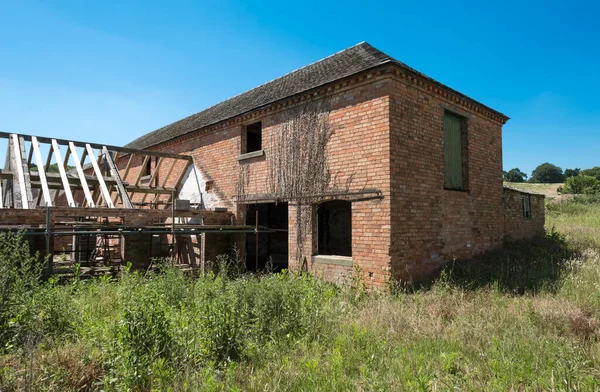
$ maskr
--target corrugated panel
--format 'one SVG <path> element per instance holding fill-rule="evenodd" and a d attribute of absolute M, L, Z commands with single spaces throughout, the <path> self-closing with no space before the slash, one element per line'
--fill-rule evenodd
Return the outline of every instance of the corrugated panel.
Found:
<path fill-rule="evenodd" d="M 445 181 L 445 187 L 451 189 L 463 189 L 462 156 L 462 141 L 461 130 L 462 118 L 450 113 L 444 113 L 444 159 Z"/>

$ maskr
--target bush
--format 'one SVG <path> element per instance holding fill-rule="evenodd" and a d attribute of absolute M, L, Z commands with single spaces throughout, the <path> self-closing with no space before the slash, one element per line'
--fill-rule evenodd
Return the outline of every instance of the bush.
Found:
<path fill-rule="evenodd" d="M 164 291 L 143 282 L 137 275 L 123 280 L 124 289 L 122 299 L 123 303 L 119 322 L 115 331 L 110 353 L 107 359 L 107 366 L 110 370 L 109 376 L 105 381 L 108 385 L 118 390 L 132 388 L 136 390 L 149 390 L 152 386 L 152 381 L 155 375 L 159 381 L 166 376 L 168 378 L 179 349 L 173 336 L 173 330 L 168 315 L 169 305 L 165 300 Z"/>
<path fill-rule="evenodd" d="M 565 184 L 562 188 L 561 192 L 567 194 L 593 194 L 600 193 L 600 181 L 594 177 L 583 174 L 578 175 L 573 177 L 568 177 L 565 182 Z"/>
<path fill-rule="evenodd" d="M 38 254 L 31 255 L 28 244 L 21 233 L 0 233 L 0 240 L 0 350 L 5 349 L 8 342 L 12 340 L 15 327 L 15 319 L 20 313 L 23 318 L 22 308 L 29 302 L 33 292 L 39 285 L 43 265 L 38 262 Z"/>

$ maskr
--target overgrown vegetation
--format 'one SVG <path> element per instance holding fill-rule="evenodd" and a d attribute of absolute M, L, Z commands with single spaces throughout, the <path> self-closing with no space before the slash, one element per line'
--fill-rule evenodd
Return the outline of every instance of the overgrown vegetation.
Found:
<path fill-rule="evenodd" d="M 160 391 L 235 390 L 277 391 L 398 390 L 499 390 L 599 390 L 600 384 L 600 204 L 590 195 L 547 205 L 548 237 L 540 241 L 509 243 L 503 251 L 490 253 L 473 263 L 452 263 L 431 286 L 414 291 L 389 294 L 367 293 L 359 278 L 348 288 L 340 288 L 305 275 L 286 273 L 267 276 L 240 276 L 226 258 L 221 258 L 219 272 L 192 279 L 168 264 L 147 275 L 125 270 L 117 281 L 108 278 L 57 285 L 53 282 L 39 283 L 39 273 L 23 239 L 16 235 L 0 236 L 1 306 L 0 390 L 54 390 Z"/>

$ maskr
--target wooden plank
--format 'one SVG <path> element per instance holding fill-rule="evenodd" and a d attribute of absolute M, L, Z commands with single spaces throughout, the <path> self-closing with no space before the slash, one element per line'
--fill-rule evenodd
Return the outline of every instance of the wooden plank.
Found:
<path fill-rule="evenodd" d="M 164 152 L 145 150 L 135 149 L 124 147 L 94 143 L 61 139 L 54 139 L 47 137 L 37 136 L 39 142 L 44 143 L 50 143 L 54 140 L 60 145 L 68 146 L 69 142 L 73 142 L 78 147 L 87 148 L 85 146 L 89 144 L 92 148 L 101 150 L 105 145 L 109 151 L 118 151 L 124 154 L 132 154 L 130 153 L 161 157 L 179 159 L 191 161 L 193 157 L 186 155 L 182 155 Z M 10 134 L 6 132 L 0 132 L 0 138 L 6 139 L 10 138 Z M 30 135 L 19 135 L 29 142 L 32 136 Z"/>
<path fill-rule="evenodd" d="M 23 165 L 24 163 L 22 158 L 20 141 L 18 135 L 12 134 L 13 149 L 15 156 L 15 164 L 19 181 L 19 185 L 21 194 L 21 205 L 22 209 L 29 209 L 29 202 L 27 194 L 27 189 L 25 181 L 24 169 Z"/>
<path fill-rule="evenodd" d="M 122 179 L 124 181 L 126 181 L 127 177 L 131 167 L 134 157 L 135 154 L 130 154 L 130 157 L 126 166 Z"/>
<path fill-rule="evenodd" d="M 67 144 L 67 148 L 63 164 L 65 171 L 67 171 L 68 164 L 68 160 L 69 162 L 71 152 Z"/>
<path fill-rule="evenodd" d="M 28 157 L 27 163 L 27 167 L 30 168 L 31 166 L 32 158 L 33 154 L 33 150 L 31 146 L 30 147 Z"/>
<path fill-rule="evenodd" d="M 110 184 L 112 185 L 109 185 L 109 193 L 114 204 L 115 206 L 119 196 L 118 189 L 113 198 L 112 194 L 113 195 L 114 184 Z M 120 153 L 117 151 L 114 156 L 113 158 L 111 155 L 111 159 L 113 162 L 117 161 L 118 157 Z M 110 155 L 111 154 L 107 149 L 107 153 Z"/>
<path fill-rule="evenodd" d="M 31 144 L 31 150 L 34 152 L 37 166 L 38 166 L 38 173 L 40 180 L 42 191 L 46 205 L 47 206 L 52 206 L 52 201 L 48 185 L 45 168 L 40 149 L 38 141 L 36 137 L 32 137 Z M 36 199 L 36 207 L 38 203 Z"/>
<path fill-rule="evenodd" d="M 130 186 L 126 188 L 128 192 L 138 193 L 157 194 L 170 194 L 174 191 L 176 191 L 176 189 L 171 187 L 166 188 L 158 187 L 152 187 L 140 185 L 136 187 Z"/>
<path fill-rule="evenodd" d="M 55 158 L 59 171 L 63 185 L 63 190 L 67 199 L 68 203 L 70 207 L 74 207 L 75 203 L 73 197 L 65 169 L 65 165 L 61 155 L 60 148 L 56 140 L 52 140 L 52 149 L 54 150 L 54 154 Z"/>
<path fill-rule="evenodd" d="M 182 171 L 179 175 L 174 186 L 174 187 L 176 191 L 168 197 L 168 202 L 172 203 L 174 202 L 173 197 L 173 196 L 178 189 L 181 182 L 189 167 L 191 166 L 192 162 L 188 161 Z"/>
<path fill-rule="evenodd" d="M 128 173 L 129 173 L 134 157 L 135 154 L 130 154 L 130 156 L 123 175 L 122 178 L 123 181 L 126 181 Z M 129 198 L 129 193 L 128 196 Z"/>
<path fill-rule="evenodd" d="M 164 178 L 161 185 L 164 188 L 170 177 L 176 165 L 177 161 L 175 160 L 174 159 L 168 171 L 166 176 Z M 158 192 L 153 200 L 153 202 L 155 205 L 158 201 L 160 197 L 160 193 L 159 195 Z"/>
<path fill-rule="evenodd" d="M 83 168 L 85 161 L 85 160 L 87 156 L 87 154 L 88 154 L 86 149 L 84 149 L 82 155 L 80 162 L 80 164 Z"/>
<path fill-rule="evenodd" d="M 99 181 L 100 190 L 103 197 L 104 201 L 109 208 L 115 208 L 109 193 L 101 171 L 99 165 L 95 159 L 90 159 L 95 173 Z M 93 150 L 90 144 L 86 144 L 86 148 L 89 156 L 94 156 Z"/>
<path fill-rule="evenodd" d="M 52 173 L 46 172 L 46 178 L 50 181 L 56 181 L 60 182 L 61 180 L 59 173 Z M 72 185 L 80 182 L 78 174 L 67 173 L 67 177 Z M 98 183 L 97 177 L 90 175 L 85 175 L 86 180 L 89 184 L 94 185 Z M 116 185 L 116 181 L 115 181 L 110 177 L 104 177 L 104 183 L 109 184 Z M 30 177 L 34 179 L 39 179 L 39 172 L 32 172 Z M 5 171 L 7 177 L 12 179 L 12 172 L 8 171 L 9 172 Z M 130 185 L 124 182 L 124 185 Z"/>
<path fill-rule="evenodd" d="M 44 170 L 48 178 L 48 168 L 49 168 L 52 156 L 52 148 L 49 148 L 49 149 L 45 165 L 44 166 Z M 35 207 L 39 206 L 40 201 L 41 199 L 42 193 L 38 193 L 38 195 L 35 203 Z"/>
<path fill-rule="evenodd" d="M 73 157 L 76 168 L 83 190 L 88 206 L 93 208 L 94 204 L 91 193 L 90 193 L 88 184 L 86 180 L 85 174 L 81 165 L 75 145 L 71 142 L 69 144 L 69 148 Z"/>
<path fill-rule="evenodd" d="M 103 151 L 105 155 L 105 159 L 106 159 L 110 169 L 111 175 L 117 182 L 116 186 L 119 194 L 121 198 L 123 204 L 125 208 L 133 208 L 127 192 L 122 182 L 117 168 L 107 148 L 103 146 Z"/>
<path fill-rule="evenodd" d="M 154 170 L 154 174 L 153 172 L 149 182 L 149 186 L 152 187 L 152 185 L 156 178 L 158 174 L 164 158 L 160 157 Z M 142 198 L 141 203 L 144 203 L 148 193 L 145 193 Z"/>
<path fill-rule="evenodd" d="M 141 166 L 135 181 L 134 186 L 137 186 L 139 183 L 142 177 L 149 159 L 150 159 L 150 156 L 146 155 Z M 135 192 L 132 192 L 129 194 L 130 200 L 133 199 L 133 196 Z"/>

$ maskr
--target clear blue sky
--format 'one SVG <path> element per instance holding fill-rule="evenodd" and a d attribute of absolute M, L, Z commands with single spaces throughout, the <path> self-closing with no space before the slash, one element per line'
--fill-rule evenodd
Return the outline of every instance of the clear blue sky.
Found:
<path fill-rule="evenodd" d="M 364 40 L 403 62 L 511 117 L 504 129 L 504 168 L 518 167 L 527 173 L 546 160 L 563 167 L 590 167 L 600 164 L 600 24 L 597 20 L 600 10 L 597 2 L 550 1 L 456 2 L 324 2 L 246 1 L 173 1 L 160 3 L 155 1 L 0 1 L 0 130 L 93 141 L 122 145 L 143 134 Z"/>

